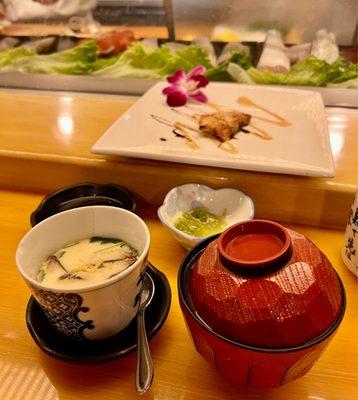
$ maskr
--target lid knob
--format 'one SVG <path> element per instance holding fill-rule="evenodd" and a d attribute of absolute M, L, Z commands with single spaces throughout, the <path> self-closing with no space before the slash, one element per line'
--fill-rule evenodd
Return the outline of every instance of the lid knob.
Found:
<path fill-rule="evenodd" d="M 291 253 L 291 240 L 290 236 L 285 228 L 279 224 L 272 221 L 264 220 L 251 220 L 242 222 L 232 226 L 223 232 L 218 240 L 218 248 L 221 260 L 224 266 L 234 272 L 242 273 L 250 275 L 258 275 L 265 274 L 281 267 L 289 260 Z"/>

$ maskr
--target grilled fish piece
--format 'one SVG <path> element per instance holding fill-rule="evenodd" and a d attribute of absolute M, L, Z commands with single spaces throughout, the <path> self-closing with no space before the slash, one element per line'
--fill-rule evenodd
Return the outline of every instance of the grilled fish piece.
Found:
<path fill-rule="evenodd" d="M 212 113 L 201 115 L 199 116 L 198 121 L 200 131 L 205 134 L 211 135 L 217 138 L 221 141 L 224 142 L 230 139 L 244 127 L 250 123 L 251 115 L 234 111 L 217 111 Z"/>

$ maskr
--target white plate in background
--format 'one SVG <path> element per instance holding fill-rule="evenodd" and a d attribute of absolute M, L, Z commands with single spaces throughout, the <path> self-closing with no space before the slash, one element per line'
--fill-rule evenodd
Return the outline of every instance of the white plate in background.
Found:
<path fill-rule="evenodd" d="M 175 136 L 171 127 L 160 123 L 150 115 L 155 115 L 171 122 L 180 121 L 195 128 L 198 124 L 168 106 L 162 92 L 167 83 L 162 81 L 152 88 L 142 97 L 120 118 L 114 123 L 92 148 L 93 153 L 107 154 L 201 165 L 238 169 L 300 175 L 333 177 L 334 169 L 324 107 L 320 93 L 290 88 L 254 86 L 229 83 L 211 83 L 204 89 L 209 101 L 263 118 L 273 119 L 274 118 L 262 110 L 237 104 L 237 98 L 244 96 L 257 104 L 279 115 L 289 122 L 290 126 L 278 126 L 252 117 L 252 124 L 264 130 L 271 135 L 272 141 L 263 140 L 254 135 L 240 132 L 230 141 L 238 150 L 237 155 L 227 152 L 218 147 L 219 141 L 194 132 L 189 133 L 198 145 L 199 149 L 191 149 L 182 138 Z M 189 107 L 179 107 L 174 109 L 189 114 L 215 111 L 206 105 L 189 103 Z"/>

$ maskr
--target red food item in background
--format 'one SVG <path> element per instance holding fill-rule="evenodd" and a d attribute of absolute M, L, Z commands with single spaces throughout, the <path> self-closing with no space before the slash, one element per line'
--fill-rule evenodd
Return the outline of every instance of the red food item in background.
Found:
<path fill-rule="evenodd" d="M 129 30 L 123 31 L 117 31 L 105 34 L 96 40 L 96 42 L 100 49 L 100 54 L 110 55 L 114 56 L 124 51 L 135 41 L 135 37 L 133 32 Z"/>
<path fill-rule="evenodd" d="M 345 46 L 341 48 L 340 49 L 340 55 L 345 59 L 353 63 L 357 63 L 358 61 L 358 47 L 356 46 Z"/>

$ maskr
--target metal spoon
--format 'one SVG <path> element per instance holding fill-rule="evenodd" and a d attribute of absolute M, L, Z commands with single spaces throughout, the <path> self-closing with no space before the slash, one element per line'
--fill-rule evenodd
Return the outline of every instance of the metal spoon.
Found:
<path fill-rule="evenodd" d="M 137 358 L 136 377 L 135 382 L 137 391 L 141 394 L 145 393 L 150 387 L 152 383 L 154 374 L 153 363 L 149 348 L 145 326 L 144 316 L 146 307 L 148 306 L 152 299 L 154 294 L 154 282 L 147 272 L 144 277 L 143 286 L 141 292 L 141 298 L 137 318 Z"/>

